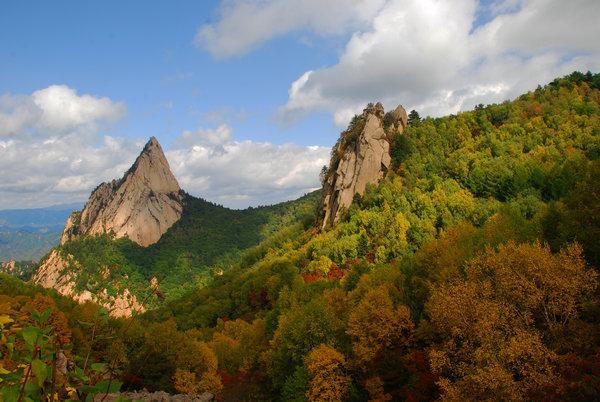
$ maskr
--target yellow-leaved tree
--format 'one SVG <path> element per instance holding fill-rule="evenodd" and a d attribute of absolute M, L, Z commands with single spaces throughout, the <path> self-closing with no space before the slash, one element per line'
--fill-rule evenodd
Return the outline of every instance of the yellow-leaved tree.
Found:
<path fill-rule="evenodd" d="M 368 291 L 356 307 L 350 313 L 347 332 L 354 339 L 352 347 L 360 365 L 366 368 L 372 361 L 376 359 L 377 355 L 388 348 L 401 346 L 406 343 L 414 326 L 411 320 L 409 309 L 404 305 L 394 308 L 387 286 L 383 285 Z"/>
<path fill-rule="evenodd" d="M 346 362 L 344 356 L 333 348 L 325 344 L 321 344 L 312 350 L 307 357 L 305 363 L 311 378 L 308 391 L 306 396 L 309 401 L 331 402 L 342 401 L 348 390 L 350 383 L 350 377 L 346 374 L 345 369 Z"/>
<path fill-rule="evenodd" d="M 426 308 L 438 340 L 429 353 L 431 367 L 440 377 L 439 385 L 444 400 L 524 400 L 530 395 L 541 393 L 557 379 L 556 363 L 558 350 L 555 341 L 566 328 L 577 319 L 583 302 L 592 297 L 597 284 L 597 273 L 587 267 L 580 246 L 572 245 L 555 254 L 539 243 L 519 244 L 509 242 L 495 250 L 490 248 L 467 263 L 463 274 L 460 278 L 433 288 Z"/>

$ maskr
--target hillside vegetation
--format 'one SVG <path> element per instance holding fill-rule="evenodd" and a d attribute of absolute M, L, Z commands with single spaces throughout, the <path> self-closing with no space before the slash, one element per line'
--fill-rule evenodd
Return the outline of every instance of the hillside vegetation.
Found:
<path fill-rule="evenodd" d="M 111 295 L 127 288 L 150 305 L 160 302 L 154 295 L 156 289 L 150 289 L 151 278 L 156 278 L 160 294 L 170 299 L 179 297 L 185 290 L 206 284 L 215 273 L 220 274 L 230 263 L 239 259 L 241 251 L 255 245 L 280 227 L 299 222 L 304 226 L 312 224 L 318 193 L 312 193 L 297 200 L 266 207 L 232 210 L 192 196 L 185 196 L 183 217 L 161 237 L 159 242 L 148 247 L 142 247 L 126 238 L 114 239 L 110 235 L 89 236 L 78 238 L 61 245 L 58 249 L 64 256 L 71 255 L 78 264 L 69 268 L 77 271 L 77 286 L 95 292 L 106 288 Z"/>
<path fill-rule="evenodd" d="M 260 243 L 218 267 L 227 267 L 203 287 L 191 289 L 155 310 L 129 320 L 109 321 L 97 330 L 113 337 L 112 347 L 88 334 L 73 339 L 74 351 L 86 351 L 94 361 L 104 361 L 111 377 L 123 382 L 123 389 L 144 388 L 191 393 L 211 391 L 225 400 L 347 401 L 380 400 L 592 400 L 600 398 L 600 293 L 598 285 L 600 209 L 600 75 L 574 73 L 512 100 L 441 118 L 412 119 L 408 128 L 394 140 L 392 151 L 395 167 L 379 185 L 370 187 L 363 196 L 357 198 L 340 223 L 328 231 L 319 231 L 293 219 L 271 226 Z M 160 253 L 151 249 L 152 265 L 135 271 L 147 277 L 164 269 L 160 264 L 180 264 L 176 244 L 199 241 L 182 218 L 180 226 L 158 244 L 173 244 Z M 124 243 L 114 248 L 129 261 L 141 261 L 134 248 Z M 27 292 L 16 286 L 5 291 L 11 298 Z M 66 311 L 67 320 L 76 328 L 75 313 Z M 91 323 L 100 313 L 88 304 Z M 83 242 L 75 252 L 86 253 Z M 50 389 L 42 380 L 42 391 Z"/>

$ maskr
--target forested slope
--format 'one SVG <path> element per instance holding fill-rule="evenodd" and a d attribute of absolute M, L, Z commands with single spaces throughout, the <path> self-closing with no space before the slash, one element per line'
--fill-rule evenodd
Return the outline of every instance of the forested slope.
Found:
<path fill-rule="evenodd" d="M 576 73 L 510 101 L 447 117 L 414 121 L 391 148 L 396 167 L 378 187 L 370 188 L 364 196 L 356 199 L 345 219 L 332 230 L 303 232 L 264 250 L 262 259 L 243 264 L 210 287 L 189 294 L 152 318 L 163 320 L 172 315 L 180 328 L 213 327 L 208 339 L 229 374 L 266 372 L 267 394 L 303 399 L 309 393 L 333 392 L 351 399 L 394 397 L 431 398 L 442 394 L 450 399 L 527 399 L 536 396 L 572 398 L 598 396 L 597 366 L 599 318 L 597 281 L 599 216 L 600 76 Z M 253 337 L 270 339 L 259 351 L 224 347 L 250 342 L 233 327 L 251 325 L 265 331 Z M 338 382 L 323 379 L 318 373 L 326 368 Z"/>
<path fill-rule="evenodd" d="M 154 297 L 150 282 L 152 278 L 156 278 L 159 292 L 171 300 L 187 290 L 207 283 L 215 272 L 219 273 L 239 258 L 241 251 L 258 243 L 279 227 L 298 222 L 305 226 L 312 224 L 318 193 L 312 193 L 297 200 L 264 207 L 233 210 L 190 196 L 185 196 L 183 217 L 161 237 L 160 241 L 148 247 L 142 247 L 126 238 L 115 239 L 108 235 L 86 236 L 68 242 L 57 248 L 61 254 L 72 256 L 78 264 L 69 268 L 77 271 L 78 287 L 95 292 L 106 287 L 108 291 L 127 288 L 141 299 L 145 299 L 151 306 L 161 301 Z"/>

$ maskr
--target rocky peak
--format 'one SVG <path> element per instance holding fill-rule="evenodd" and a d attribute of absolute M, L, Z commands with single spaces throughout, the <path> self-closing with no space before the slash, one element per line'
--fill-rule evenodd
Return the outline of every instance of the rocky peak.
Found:
<path fill-rule="evenodd" d="M 342 212 L 350 207 L 355 194 L 363 194 L 367 185 L 379 182 L 384 176 L 391 164 L 390 149 L 390 141 L 393 135 L 402 133 L 406 126 L 408 119 L 405 109 L 400 105 L 394 110 L 385 114 L 382 103 L 368 104 L 361 116 L 355 116 L 348 129 L 344 131 L 332 151 L 332 155 L 329 167 L 323 183 L 323 194 L 321 202 L 322 212 L 322 228 L 337 223 Z"/>
<path fill-rule="evenodd" d="M 398 105 L 393 111 L 389 112 L 390 117 L 389 120 L 393 126 L 396 132 L 402 132 L 407 127 L 408 123 L 408 116 L 406 111 L 402 105 Z"/>
<path fill-rule="evenodd" d="M 127 236 L 133 241 L 143 246 L 147 246 L 157 242 L 164 233 L 182 216 L 182 197 L 179 185 L 172 173 L 163 151 L 156 138 L 151 137 L 132 166 L 121 179 L 103 183 L 94 190 L 82 211 L 73 213 L 68 219 L 61 240 L 61 244 L 81 235 L 112 233 L 117 237 Z"/>

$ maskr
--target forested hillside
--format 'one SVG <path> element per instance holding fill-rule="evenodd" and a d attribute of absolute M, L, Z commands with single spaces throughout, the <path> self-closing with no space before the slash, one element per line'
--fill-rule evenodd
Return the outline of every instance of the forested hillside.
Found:
<path fill-rule="evenodd" d="M 150 306 L 160 304 L 161 298 L 154 297 L 157 289 L 162 298 L 173 299 L 183 294 L 186 290 L 206 284 L 215 275 L 219 275 L 240 257 L 241 251 L 255 245 L 281 227 L 298 223 L 303 227 L 309 227 L 313 222 L 318 195 L 316 191 L 297 200 L 266 207 L 232 210 L 192 196 L 185 196 L 183 217 L 161 237 L 160 241 L 148 247 L 143 247 L 125 238 L 114 239 L 109 235 L 86 236 L 69 241 L 58 248 L 59 252 L 66 256 L 70 255 L 77 264 L 67 268 L 77 271 L 77 287 L 95 292 L 106 288 L 109 294 L 127 288 Z M 155 289 L 150 286 L 151 278 L 155 278 Z"/>
<path fill-rule="evenodd" d="M 600 75 L 574 73 L 512 100 L 445 117 L 420 119 L 413 113 L 407 130 L 395 137 L 391 152 L 394 165 L 383 181 L 356 199 L 337 225 L 322 232 L 294 218 L 271 227 L 258 245 L 211 269 L 220 271 L 206 286 L 191 289 L 155 310 L 129 320 L 101 321 L 101 310 L 88 304 L 65 310 L 74 353 L 107 363 L 103 368 L 114 381 L 123 382 L 122 390 L 145 387 L 183 393 L 213 392 L 223 400 L 348 401 L 377 400 L 594 400 L 600 398 L 600 293 L 598 285 L 600 211 Z M 182 264 L 177 245 L 190 240 L 192 261 L 215 262 L 199 251 L 209 243 L 200 243 L 193 218 L 183 219 L 157 245 L 169 245 L 162 254 L 151 247 L 146 257 L 128 243 L 113 243 L 116 255 L 133 255 L 127 261 L 153 260 L 145 276 L 163 272 L 169 264 Z M 37 302 L 31 291 L 14 284 L 4 287 L 3 313 L 13 321 L 13 310 Z M 5 371 L 24 373 L 2 342 Z M 94 239 L 75 243 L 68 253 L 78 253 L 82 260 Z M 112 342 L 78 329 L 80 320 L 91 323 L 95 334 L 109 334 Z M 8 381 L 3 393 L 18 392 L 18 380 Z M 80 395 L 111 387 L 98 381 L 96 390 L 79 389 Z M 51 387 L 36 374 L 37 384 L 46 393 Z M 49 367 L 53 360 L 47 356 L 42 362 Z M 85 320 L 76 309 L 87 309 Z M 15 351 L 27 348 L 15 341 Z"/>

